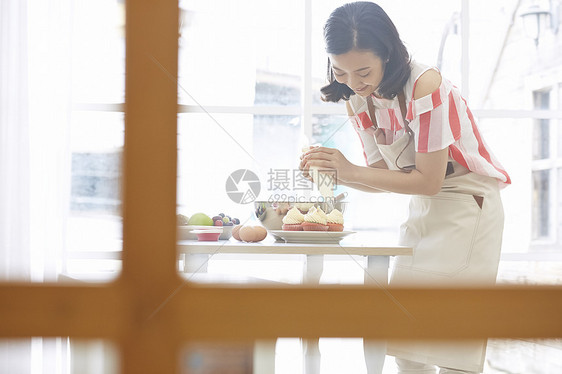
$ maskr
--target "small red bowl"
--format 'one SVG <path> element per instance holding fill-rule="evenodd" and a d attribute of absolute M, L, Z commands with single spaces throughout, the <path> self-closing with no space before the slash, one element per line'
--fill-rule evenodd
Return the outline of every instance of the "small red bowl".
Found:
<path fill-rule="evenodd" d="M 197 230 L 194 230 L 191 232 L 196 234 L 199 241 L 218 241 L 219 238 L 223 231 L 221 227 L 220 229 Z"/>
<path fill-rule="evenodd" d="M 218 241 L 219 236 L 220 238 L 221 233 L 201 233 L 196 235 L 199 241 Z"/>

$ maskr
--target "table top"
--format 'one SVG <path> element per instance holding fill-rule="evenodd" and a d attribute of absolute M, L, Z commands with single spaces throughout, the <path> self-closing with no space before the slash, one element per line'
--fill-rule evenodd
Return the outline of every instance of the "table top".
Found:
<path fill-rule="evenodd" d="M 394 244 L 392 240 L 385 239 L 377 240 L 376 236 L 370 236 L 353 234 L 349 238 L 345 238 L 338 243 L 287 243 L 275 241 L 273 237 L 269 236 L 263 241 L 255 243 L 240 242 L 232 238 L 228 240 L 210 241 L 184 240 L 178 241 L 178 253 L 197 254 L 235 253 L 242 254 L 294 254 L 317 255 L 350 255 L 379 256 L 413 255 L 413 248 Z"/>

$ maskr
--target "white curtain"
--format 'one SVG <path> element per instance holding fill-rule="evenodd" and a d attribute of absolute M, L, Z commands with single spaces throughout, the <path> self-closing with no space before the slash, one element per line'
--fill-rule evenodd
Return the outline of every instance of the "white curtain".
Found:
<path fill-rule="evenodd" d="M 26 281 L 30 279 L 30 245 L 29 236 L 30 196 L 29 185 L 30 163 L 27 76 L 27 5 L 25 1 L 15 0 L 0 0 L 0 281 Z M 31 365 L 31 340 L 27 339 L 0 341 L 0 373 L 29 373 Z"/>
<path fill-rule="evenodd" d="M 61 269 L 66 237 L 66 231 L 69 207 L 71 156 L 70 148 L 71 68 L 72 64 L 71 45 L 72 26 L 71 19 L 73 0 L 28 0 L 29 44 L 29 111 L 30 133 L 30 201 L 31 210 L 30 223 L 31 275 L 33 281 L 56 281 Z"/>
<path fill-rule="evenodd" d="M 73 24 L 73 13 L 102 6 L 95 0 L 0 0 L 0 281 L 56 282 L 64 270 L 64 256 L 67 239 L 71 183 L 71 144 L 73 40 L 74 28 L 80 27 L 83 32 L 87 26 Z M 116 361 L 108 347 L 99 341 L 86 341 L 70 346 L 68 338 L 37 338 L 6 340 L 0 338 L 0 373 L 63 374 L 71 372 L 98 373 L 107 373 Z M 104 1 L 105 6 L 115 10 L 115 2 Z M 71 351 L 77 359 L 71 362 Z M 84 48 L 97 48 L 85 44 Z"/>
<path fill-rule="evenodd" d="M 65 243 L 65 233 L 70 187 L 70 150 L 69 139 L 71 50 L 70 46 L 71 24 L 70 19 L 71 1 L 15 0 L 0 0 L 0 276 L 0 280 L 35 281 L 55 281 L 60 270 L 61 258 Z"/>
<path fill-rule="evenodd" d="M 70 186 L 69 118 L 71 55 L 70 42 L 70 0 L 28 0 L 0 0 L 0 281 L 55 281 L 60 270 L 64 245 Z M 34 339 L 0 340 L 0 373 L 66 373 L 68 365 L 66 361 L 66 339 Z"/>
<path fill-rule="evenodd" d="M 24 281 L 30 279 L 30 260 L 29 223 L 30 195 L 29 186 L 30 164 L 27 76 L 27 19 L 26 2 L 17 0 L 1 0 L 0 5 L 0 139 L 0 280 L 11 280 Z"/>
<path fill-rule="evenodd" d="M 71 43 L 72 27 L 71 16 L 73 0 L 28 0 L 28 52 L 29 80 L 30 168 L 29 178 L 30 194 L 30 238 L 31 260 L 30 268 L 31 280 L 37 282 L 55 282 L 62 269 L 69 206 L 71 157 L 70 147 L 71 69 L 72 64 Z M 61 374 L 68 373 L 68 338 L 34 338 L 32 348 L 32 374 L 43 374 L 50 373 Z"/>

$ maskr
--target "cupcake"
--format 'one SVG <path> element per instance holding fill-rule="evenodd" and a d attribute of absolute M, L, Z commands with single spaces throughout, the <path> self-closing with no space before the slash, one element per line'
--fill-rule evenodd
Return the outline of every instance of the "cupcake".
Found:
<path fill-rule="evenodd" d="M 302 224 L 303 231 L 327 231 L 328 229 L 327 221 L 327 217 L 321 208 L 317 208 L 313 206 L 309 210 L 304 216 L 304 220 Z"/>
<path fill-rule="evenodd" d="M 328 231 L 339 231 L 339 232 L 343 231 L 344 226 L 343 225 L 344 220 L 343 219 L 343 215 L 338 209 L 334 209 L 327 215 L 327 219 Z"/>
<path fill-rule="evenodd" d="M 289 231 L 303 231 L 302 224 L 304 220 L 304 216 L 296 207 L 292 207 L 286 214 L 282 220 L 283 224 L 282 226 L 282 230 Z"/>

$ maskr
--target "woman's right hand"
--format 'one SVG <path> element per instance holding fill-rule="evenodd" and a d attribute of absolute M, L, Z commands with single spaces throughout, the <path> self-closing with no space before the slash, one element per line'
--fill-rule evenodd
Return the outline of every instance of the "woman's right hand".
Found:
<path fill-rule="evenodd" d="M 306 152 L 303 151 L 300 157 L 299 170 L 301 170 L 303 177 L 312 182 L 313 182 L 312 176 L 310 175 L 308 167 L 306 167 L 306 161 L 304 155 L 305 157 Z M 308 149 L 317 148 L 316 146 L 315 146 L 313 146 Z"/>

